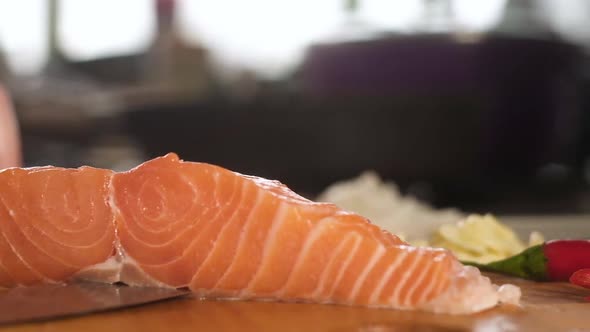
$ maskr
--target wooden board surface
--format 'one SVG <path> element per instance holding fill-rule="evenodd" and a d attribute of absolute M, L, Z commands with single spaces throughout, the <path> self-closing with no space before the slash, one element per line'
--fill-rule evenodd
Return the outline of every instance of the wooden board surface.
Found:
<path fill-rule="evenodd" d="M 120 330 L 127 331 L 238 331 L 324 331 L 343 332 L 348 331 L 371 332 L 418 331 L 479 331 L 483 332 L 502 331 L 590 331 L 590 303 L 584 301 L 584 296 L 590 296 L 590 291 L 564 283 L 537 283 L 515 279 L 492 276 L 495 281 L 517 284 L 523 291 L 523 307 L 503 306 L 474 315 L 454 316 L 391 310 L 383 310 L 330 305 L 291 304 L 281 303 L 204 301 L 188 297 L 144 306 L 74 318 L 9 326 L 3 327 L 1 331 L 83 331 L 87 332 Z"/>

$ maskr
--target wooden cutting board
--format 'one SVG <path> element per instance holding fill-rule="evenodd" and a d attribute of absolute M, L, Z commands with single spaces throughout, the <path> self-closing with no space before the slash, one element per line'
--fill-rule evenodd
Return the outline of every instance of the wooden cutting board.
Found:
<path fill-rule="evenodd" d="M 152 331 L 316 331 L 344 332 L 348 331 L 371 332 L 418 331 L 478 331 L 482 332 L 501 331 L 590 331 L 590 302 L 585 302 L 583 298 L 590 295 L 590 291 L 564 283 L 539 283 L 490 275 L 497 282 L 504 283 L 509 282 L 520 286 L 523 291 L 523 307 L 504 306 L 470 316 L 455 316 L 391 310 L 383 310 L 330 305 L 292 304 L 278 303 L 203 301 L 187 298 L 122 310 L 66 319 L 3 327 L 2 331 L 109 331 L 114 330 L 147 332 Z"/>

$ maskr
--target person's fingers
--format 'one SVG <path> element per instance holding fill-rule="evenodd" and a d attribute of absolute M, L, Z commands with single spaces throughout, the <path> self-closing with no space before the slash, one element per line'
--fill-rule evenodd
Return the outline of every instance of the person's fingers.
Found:
<path fill-rule="evenodd" d="M 20 136 L 17 122 L 12 103 L 6 90 L 0 84 L 0 169 L 11 167 L 21 166 L 21 151 Z"/>

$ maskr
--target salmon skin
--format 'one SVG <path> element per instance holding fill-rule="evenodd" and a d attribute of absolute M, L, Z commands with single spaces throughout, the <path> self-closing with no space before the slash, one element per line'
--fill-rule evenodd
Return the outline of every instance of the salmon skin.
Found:
<path fill-rule="evenodd" d="M 188 287 L 198 296 L 208 298 L 245 299 L 324 303 L 418 310 L 458 314 L 477 312 L 497 305 L 506 291 L 494 285 L 475 268 L 463 266 L 448 250 L 413 247 L 359 215 L 344 211 L 332 204 L 313 202 L 298 195 L 279 182 L 240 174 L 210 164 L 181 161 L 174 153 L 145 162 L 130 171 L 120 173 L 88 167 L 69 169 L 53 167 L 11 168 L 0 171 L 0 286 L 7 287 L 45 283 L 66 283 L 80 278 L 104 282 L 123 282 L 133 286 Z"/>

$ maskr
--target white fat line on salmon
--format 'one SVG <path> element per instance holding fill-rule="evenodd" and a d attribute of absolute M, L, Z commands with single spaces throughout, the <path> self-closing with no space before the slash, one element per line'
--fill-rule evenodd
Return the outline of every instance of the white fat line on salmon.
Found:
<path fill-rule="evenodd" d="M 407 301 L 411 300 L 412 296 L 423 281 L 427 275 L 429 275 L 433 269 L 434 265 L 440 265 L 431 263 L 433 262 L 427 261 L 428 266 L 426 268 L 422 268 L 419 274 L 415 279 L 414 277 L 412 284 L 405 295 L 401 300 L 400 298 L 400 304 L 403 305 L 408 305 Z"/>
<path fill-rule="evenodd" d="M 38 271 L 32 268 L 23 258 L 17 251 L 7 238 L 2 227 L 0 227 L 0 234 L 10 249 L 19 261 L 35 275 L 41 280 L 48 283 L 57 283 L 55 280 L 48 278 Z M 0 194 L 0 201 L 7 212 L 9 209 L 1 194 Z M 20 286 L 24 285 L 20 283 L 16 284 Z"/>
<path fill-rule="evenodd" d="M 354 246 L 347 257 L 343 262 L 338 274 L 333 283 L 329 293 L 327 294 L 326 299 L 330 299 L 336 290 L 340 283 L 343 277 L 346 270 L 349 266 L 351 264 L 352 260 L 357 253 L 361 243 L 362 243 L 363 238 L 356 233 L 354 233 L 354 238 L 355 242 Z"/>
<path fill-rule="evenodd" d="M 22 256 L 16 251 L 14 247 L 7 239 L 5 235 L 3 229 L 0 233 L 6 243 L 10 249 L 14 254 L 19 261 L 35 275 L 41 280 L 48 283 L 58 283 L 55 280 L 48 278 L 38 271 L 32 268 Z M 17 283 L 17 285 L 21 286 L 25 286 L 23 284 L 19 283 Z M 12 278 L 10 274 L 8 275 Z"/>
<path fill-rule="evenodd" d="M 54 218 L 43 218 L 43 222 L 47 224 L 51 225 L 60 232 L 72 234 L 82 232 L 88 229 L 92 224 L 92 220 L 86 224 L 86 228 L 75 230 L 69 230 L 65 228 L 61 228 L 54 224 L 53 221 Z M 76 224 L 79 219 L 79 215 L 75 217 L 72 213 L 73 209 L 71 209 L 69 205 L 69 201 L 66 196 L 67 192 L 65 192 L 62 194 L 64 206 L 60 211 L 67 211 L 66 216 L 75 221 L 71 224 Z M 51 210 L 51 208 L 48 208 L 46 203 L 47 201 L 45 193 L 48 191 L 50 177 L 46 177 L 44 182 L 43 189 L 39 192 L 42 192 L 41 196 L 41 200 L 40 209 L 44 211 Z M 43 229 L 38 230 L 54 242 L 67 247 L 73 247 L 61 242 L 58 242 L 46 233 Z M 48 214 L 44 213 L 40 215 L 44 217 Z M 69 179 L 73 175 L 69 174 Z M 93 200 L 90 201 L 93 203 Z"/>
<path fill-rule="evenodd" d="M 74 215 L 70 206 L 70 200 L 67 199 L 67 192 L 63 192 L 62 196 L 64 203 L 64 207 L 62 211 L 66 211 L 67 212 L 66 215 L 71 218 L 69 219 L 76 220 L 76 221 L 72 223 L 76 224 L 79 218 L 79 215 L 77 216 Z M 42 197 L 45 198 L 45 196 Z"/>
<path fill-rule="evenodd" d="M 167 197 L 166 193 L 162 190 L 162 186 L 151 185 L 148 181 L 152 180 L 150 178 L 146 181 L 142 182 L 142 183 L 137 195 L 138 199 L 138 206 L 140 207 L 140 211 L 146 211 L 148 208 L 143 203 L 141 199 L 145 190 L 147 185 L 150 184 L 154 191 L 158 193 L 158 198 L 160 198 L 160 202 L 164 201 L 163 197 Z M 159 214 L 157 216 L 148 218 L 146 216 L 142 216 L 147 220 L 154 221 L 158 221 L 162 220 L 163 216 L 166 216 L 165 211 L 168 205 L 163 203 L 164 207 L 163 208 L 161 204 L 159 210 L 158 209 Z M 153 207 L 155 204 L 148 204 Z"/>
<path fill-rule="evenodd" d="M 31 225 L 31 227 L 34 227 L 37 232 L 42 235 L 50 241 L 60 246 L 67 247 L 67 248 L 84 249 L 92 248 L 95 245 L 109 235 L 110 231 L 109 230 L 105 231 L 101 237 L 97 239 L 93 242 L 89 244 L 83 245 L 71 245 L 73 244 L 58 241 L 55 237 L 51 237 L 45 230 Z M 80 233 L 88 231 L 87 229 L 83 229 L 79 231 L 66 232 L 61 229 L 53 228 L 58 232 L 66 233 L 69 237 L 74 237 Z M 43 220 L 49 224 L 51 224 L 47 220 Z"/>
<path fill-rule="evenodd" d="M 371 271 L 378 261 L 384 254 L 386 250 L 381 244 L 377 244 L 377 248 L 374 252 L 366 266 L 364 270 L 360 273 L 355 282 L 349 295 L 348 302 L 351 304 L 356 297 L 361 287 L 365 281 L 370 271 Z"/>
<path fill-rule="evenodd" d="M 407 248 L 414 254 L 406 258 L 413 259 L 409 268 L 402 272 L 402 278 L 396 286 L 395 292 L 392 295 L 387 302 L 390 303 L 396 303 L 398 306 L 403 307 L 400 301 L 400 291 L 406 288 L 408 282 L 413 275 L 415 270 L 418 266 L 422 256 L 423 252 L 417 248 L 409 247 Z"/>
<path fill-rule="evenodd" d="M 237 258 L 242 251 L 244 246 L 246 245 L 246 238 L 252 228 L 254 223 L 250 221 L 253 215 L 266 206 L 262 203 L 266 193 L 264 190 L 257 188 L 258 193 L 256 201 L 253 208 L 246 221 L 244 226 L 242 227 L 236 250 L 232 258 L 231 262 L 226 270 L 216 283 L 213 288 L 217 288 L 218 285 L 223 284 L 224 280 L 228 274 L 233 268 L 236 263 Z M 276 215 L 279 209 L 273 206 L 274 211 L 273 214 L 273 220 Z M 265 235 L 268 236 L 268 230 Z"/>
<path fill-rule="evenodd" d="M 175 229 L 177 224 L 181 224 L 188 214 L 190 214 L 194 205 L 198 203 L 199 193 L 195 188 L 199 186 L 193 183 L 191 178 L 186 176 L 185 174 L 180 174 L 182 181 L 189 186 L 193 194 L 193 198 L 191 201 L 191 207 L 186 209 L 183 215 L 176 217 L 174 221 L 166 223 L 165 227 L 161 227 L 161 231 L 157 231 L 151 230 L 152 233 L 158 233 L 162 231 L 170 231 Z M 215 182 L 213 194 L 215 195 L 217 188 L 217 179 L 218 178 L 214 177 L 214 184 Z M 169 211 L 170 203 L 165 205 L 166 212 Z M 209 208 L 208 206 L 202 213 L 206 213 Z"/>
<path fill-rule="evenodd" d="M 114 175 L 112 174 L 109 176 L 107 196 L 108 197 L 107 204 L 111 208 L 112 218 L 111 223 L 114 228 L 114 239 L 115 237 L 114 246 L 116 251 L 115 256 L 121 259 L 125 258 L 125 254 L 123 250 L 122 245 L 120 242 L 118 229 L 117 224 L 117 217 L 122 215 L 120 210 L 117 204 L 116 204 L 114 188 L 113 182 L 114 180 Z M 120 279 L 120 269 L 119 271 L 119 281 Z"/>
<path fill-rule="evenodd" d="M 43 188 L 41 191 L 41 196 L 42 200 L 41 201 L 40 208 L 43 210 L 47 210 L 46 201 L 46 197 L 45 193 L 48 192 L 49 182 L 49 176 L 47 176 L 42 180 L 44 180 L 43 184 Z M 19 185 L 17 189 L 21 196 L 21 200 L 22 198 L 22 191 L 20 188 L 20 182 Z M 51 174 L 49 173 L 44 173 L 47 174 Z"/>
<path fill-rule="evenodd" d="M 321 219 L 312 226 L 313 227 L 310 233 L 308 233 L 302 246 L 300 250 L 296 261 L 287 280 L 283 286 L 276 292 L 276 296 L 280 298 L 289 288 L 302 264 L 307 261 L 308 255 L 313 244 L 315 244 L 322 234 L 326 226 L 331 224 L 333 221 L 333 217 L 327 217 Z"/>
<path fill-rule="evenodd" d="M 263 256 L 257 270 L 252 278 L 246 287 L 240 292 L 239 296 L 251 296 L 249 290 L 252 286 L 256 284 L 261 273 L 265 270 L 267 265 L 271 263 L 270 260 L 270 249 L 274 247 L 275 242 L 277 241 L 276 236 L 278 232 L 285 222 L 289 207 L 289 204 L 283 201 L 281 202 L 271 224 L 270 230 L 264 244 L 263 249 Z"/>
<path fill-rule="evenodd" d="M 15 222 L 14 224 L 19 233 L 33 246 L 40 252 L 44 254 L 49 258 L 61 264 L 66 267 L 76 270 L 80 269 L 80 267 L 65 262 L 59 258 L 55 257 L 51 254 L 37 246 L 35 241 L 32 240 L 29 233 L 24 230 L 23 229 L 20 224 Z M 81 249 L 85 249 L 99 242 L 109 233 L 105 232 L 103 236 L 96 241 L 87 246 L 68 246 L 74 248 Z M 61 244 L 50 237 L 42 231 L 39 231 L 40 234 L 52 242 L 61 245 Z M 6 210 L 8 207 L 3 197 L 0 197 L 0 199 Z M 16 251 L 15 249 L 5 236 L 7 242 L 16 255 Z M 17 254 L 20 260 L 25 264 L 25 259 L 19 254 Z M 32 271 L 36 271 L 30 267 L 30 265 L 26 264 Z M 36 229 L 38 228 L 30 227 L 30 229 Z"/>
<path fill-rule="evenodd" d="M 323 292 L 325 287 L 326 279 L 330 270 L 332 269 L 332 267 L 336 262 L 336 258 L 345 247 L 348 242 L 354 240 L 351 233 L 349 233 L 341 239 L 339 243 L 332 252 L 327 264 L 325 266 L 320 275 L 319 281 L 311 295 L 311 299 L 317 299 Z"/>
<path fill-rule="evenodd" d="M 47 203 L 47 197 L 44 193 L 48 192 L 49 181 L 52 176 L 46 176 L 43 187 L 41 196 L 41 200 L 40 209 L 44 211 L 51 210 L 47 206 L 46 201 Z M 72 210 L 69 206 L 69 201 L 66 195 L 68 191 L 64 191 L 61 195 L 63 199 L 64 205 L 63 209 L 60 211 L 67 211 L 66 216 L 70 217 L 70 219 L 78 219 L 71 212 Z M 53 226 L 59 229 L 52 221 L 52 218 L 43 218 L 44 222 Z M 70 173 L 68 176 L 71 180 L 72 176 Z M 62 229 L 59 231 L 68 232 Z M 42 216 L 46 216 L 46 214 L 42 214 Z M 55 208 L 55 206 L 52 207 Z"/>
<path fill-rule="evenodd" d="M 369 303 L 377 303 L 381 295 L 383 289 L 387 283 L 390 279 L 392 275 L 403 261 L 408 254 L 406 251 L 400 250 L 394 261 L 391 263 L 383 274 L 377 285 L 373 291 L 369 299 Z"/>
<path fill-rule="evenodd" d="M 96 219 L 95 217 L 97 212 L 96 204 L 94 199 L 91 199 L 89 203 L 90 205 L 90 219 L 86 225 L 86 227 L 79 231 L 86 230 L 92 225 L 95 223 Z M 108 204 L 105 203 L 107 209 L 108 208 L 109 208 Z M 64 229 L 64 231 L 67 231 L 67 229 Z M 78 214 L 78 219 L 80 218 Z M 77 220 L 76 223 L 78 222 Z"/>
<path fill-rule="evenodd" d="M 191 223 L 179 231 L 175 232 L 173 237 L 163 242 L 156 244 L 146 242 L 138 238 L 129 227 L 126 227 L 127 231 L 133 239 L 137 241 L 142 243 L 142 245 L 148 246 L 152 248 L 162 247 L 171 244 L 179 238 L 183 236 L 194 228 L 199 225 L 199 222 L 191 222 Z M 164 229 L 156 232 L 152 232 L 144 228 L 141 230 L 155 234 L 161 233 L 168 230 Z M 205 214 L 212 210 L 206 207 L 202 212 L 200 217 Z M 215 217 L 221 212 L 218 212 Z M 192 218 L 193 220 L 198 218 Z M 138 224 L 137 222 L 134 224 Z"/>
<path fill-rule="evenodd" d="M 197 230 L 191 242 L 184 247 L 181 254 L 174 258 L 159 264 L 149 264 L 150 267 L 155 267 L 172 264 L 186 257 L 186 255 L 191 253 L 194 247 L 201 239 L 203 234 L 207 231 L 214 225 L 221 214 L 227 210 L 227 206 L 225 206 L 215 210 L 215 214 L 209 218 L 205 218 L 204 214 L 214 209 L 206 209 L 200 217 L 199 221 L 185 228 L 182 232 L 178 232 L 175 237 L 159 245 L 152 245 L 141 241 L 130 232 L 130 235 L 137 241 L 152 248 L 161 247 L 170 244 L 184 234 L 197 228 Z M 232 203 L 240 197 L 242 190 L 237 190 L 233 189 L 232 195 L 228 201 Z M 205 220 L 205 224 L 200 226 L 200 220 Z M 184 287 L 188 285 L 183 285 L 179 287 Z"/>
<path fill-rule="evenodd" d="M 71 245 L 71 244 L 58 241 L 55 237 L 51 237 L 44 229 L 40 228 L 34 228 L 49 241 L 63 247 L 72 248 L 80 250 L 93 248 L 111 234 L 112 229 L 107 229 L 102 233 L 101 237 L 97 238 L 95 241 L 85 245 Z M 60 259 L 45 251 L 40 249 L 43 253 L 66 266 L 78 269 L 81 267 L 75 266 L 64 262 Z M 77 231 L 65 232 L 66 233 L 71 236 L 75 236 L 77 233 L 81 233 L 86 231 L 92 226 L 92 222 L 89 222 L 86 227 L 82 229 Z M 59 229 L 52 223 L 50 221 L 51 218 L 47 219 L 44 219 L 46 223 L 53 225 L 57 231 L 64 232 L 65 229 Z M 91 212 L 91 221 L 95 220 L 93 213 Z M 94 200 L 90 200 L 91 206 L 93 206 Z M 91 211 L 94 211 L 95 210 L 91 208 Z"/>
<path fill-rule="evenodd" d="M 240 228 L 240 233 L 237 245 L 232 257 L 230 264 L 228 264 L 225 270 L 221 276 L 217 281 L 211 288 L 212 291 L 216 289 L 217 285 L 219 285 L 221 281 L 227 274 L 230 270 L 236 260 L 239 252 L 240 246 L 244 240 L 246 231 L 245 230 L 251 222 L 252 217 L 256 212 L 262 208 L 261 200 L 264 196 L 264 192 L 258 188 L 253 186 L 249 186 L 249 188 L 253 188 L 257 191 L 256 198 L 250 209 L 246 218 Z M 222 250 L 224 248 L 218 249 L 219 241 L 216 242 L 210 253 L 210 256 L 204 261 L 202 265 L 209 263 L 209 258 L 213 256 L 213 252 L 216 250 Z M 232 220 L 230 219 L 224 226 L 220 233 L 219 238 L 223 237 L 230 227 Z M 239 218 L 236 218 L 236 221 L 239 221 Z"/>
<path fill-rule="evenodd" d="M 434 289 L 435 284 L 442 284 L 444 283 L 437 281 L 435 277 L 444 265 L 442 262 L 438 261 L 434 265 L 433 263 L 434 269 L 431 273 L 432 277 L 430 282 L 426 288 L 425 286 L 424 292 L 423 290 L 422 294 L 416 303 L 421 303 L 427 299 L 430 294 Z"/>
<path fill-rule="evenodd" d="M 183 182 L 189 186 L 192 193 L 193 193 L 193 197 L 192 201 L 193 205 L 198 199 L 199 195 L 199 191 L 196 189 L 198 186 L 194 184 L 191 178 L 182 173 L 179 175 L 183 181 Z M 215 183 L 215 179 L 214 177 L 214 181 Z M 216 187 L 215 185 L 214 188 Z"/>
<path fill-rule="evenodd" d="M 101 237 L 94 242 L 87 245 L 73 245 L 58 241 L 56 238 L 49 235 L 44 228 L 35 227 L 31 225 L 36 230 L 49 240 L 51 242 L 64 247 L 79 249 L 85 249 L 93 247 L 96 244 L 104 239 L 110 233 L 107 229 Z M 84 228 L 76 230 L 69 230 L 57 227 L 51 220 L 55 218 L 43 218 L 43 223 L 45 223 L 53 226 L 56 231 L 70 235 L 75 235 L 86 231 L 93 225 L 94 218 L 91 218 Z M 66 193 L 63 194 L 64 200 L 64 210 L 68 211 L 67 215 L 72 219 L 80 220 L 79 216 L 76 217 L 71 214 L 72 209 L 69 208 L 69 200 L 66 199 Z M 76 269 L 81 267 L 68 264 L 46 252 L 41 250 L 45 254 L 66 266 L 71 267 Z M 41 194 L 42 200 L 40 207 L 43 211 L 47 211 L 45 194 Z M 93 217 L 94 205 L 94 200 L 90 199 L 91 211 L 90 216 Z M 45 183 L 44 191 L 47 191 L 49 181 L 47 180 Z M 11 209 L 11 215 L 14 219 L 16 217 L 13 211 Z M 46 216 L 45 212 L 42 216 Z"/>
<path fill-rule="evenodd" d="M 213 176 L 214 187 L 212 194 L 212 199 L 216 208 L 219 208 L 220 206 L 218 194 L 220 185 L 219 184 L 220 173 L 217 171 L 216 171 Z"/>
<path fill-rule="evenodd" d="M 220 230 L 217 232 L 215 240 L 212 240 L 212 245 L 207 253 L 205 258 L 197 269 L 194 274 L 193 279 L 197 278 L 203 266 L 206 266 L 214 256 L 214 252 L 219 248 L 220 244 L 220 240 L 225 234 L 232 224 L 239 221 L 239 217 L 240 213 L 244 207 L 244 198 L 249 196 L 249 190 L 254 189 L 253 185 L 247 185 L 246 183 L 246 188 L 242 191 L 243 193 L 239 202 L 238 207 L 234 209 L 231 215 L 224 223 Z M 253 210 L 250 206 L 250 214 Z"/>
<path fill-rule="evenodd" d="M 154 244 L 145 242 L 141 239 L 128 227 L 126 227 L 128 233 L 130 237 L 141 244 L 151 248 L 155 248 L 162 247 L 168 245 L 176 240 L 182 236 L 187 232 L 192 230 L 198 224 L 193 224 L 186 227 L 182 230 L 177 232 L 173 237 L 165 242 Z M 176 258 L 172 260 L 165 262 L 161 264 L 156 264 L 152 266 L 162 265 L 173 262 L 179 259 L 186 254 L 187 250 L 191 247 L 193 243 L 197 241 L 201 234 L 218 218 L 221 213 L 225 211 L 222 207 L 216 211 L 215 215 L 208 219 L 209 223 L 203 227 L 200 228 L 200 232 L 196 233 L 195 237 L 191 243 L 185 247 L 182 254 Z M 237 197 L 237 190 L 233 190 L 229 201 L 233 202 Z M 203 211 L 202 215 L 209 212 L 209 207 Z M 122 216 L 119 210 L 117 207 L 117 215 Z M 137 225 L 140 226 L 141 223 L 133 222 Z M 144 230 L 149 232 L 154 233 L 149 230 L 142 228 Z M 114 199 L 114 195 L 111 195 L 111 199 Z M 121 225 L 125 225 L 127 223 L 121 223 Z M 236 182 L 235 178 L 233 182 Z M 241 191 L 238 192 L 241 194 Z"/>

